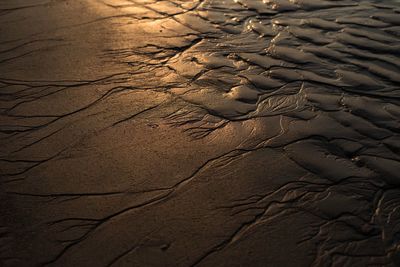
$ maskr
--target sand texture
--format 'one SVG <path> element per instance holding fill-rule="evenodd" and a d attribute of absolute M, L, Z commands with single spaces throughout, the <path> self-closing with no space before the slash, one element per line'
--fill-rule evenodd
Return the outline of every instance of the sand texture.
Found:
<path fill-rule="evenodd" d="M 109 266 L 171 266 L 331 267 L 400 266 L 400 2 L 369 0 L 7 0 L 0 0 L 0 266 L 104 267 Z"/>

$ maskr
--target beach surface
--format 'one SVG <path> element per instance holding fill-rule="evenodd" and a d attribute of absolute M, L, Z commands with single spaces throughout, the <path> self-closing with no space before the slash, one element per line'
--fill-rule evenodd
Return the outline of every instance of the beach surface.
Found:
<path fill-rule="evenodd" d="M 367 0 L 22 0 L 1 0 L 0 5 L 0 266 L 96 266 L 264 266 L 269 267 L 330 266 L 335 267 L 400 266 L 400 2 Z"/>

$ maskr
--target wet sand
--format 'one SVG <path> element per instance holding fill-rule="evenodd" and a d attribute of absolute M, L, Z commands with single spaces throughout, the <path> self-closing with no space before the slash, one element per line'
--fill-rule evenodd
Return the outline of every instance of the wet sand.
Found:
<path fill-rule="evenodd" d="M 400 5 L 399 1 L 345 0 L 201 0 L 197 1 L 113 0 L 4 0 L 0 5 L 0 266 L 272 266 L 400 266 Z"/>

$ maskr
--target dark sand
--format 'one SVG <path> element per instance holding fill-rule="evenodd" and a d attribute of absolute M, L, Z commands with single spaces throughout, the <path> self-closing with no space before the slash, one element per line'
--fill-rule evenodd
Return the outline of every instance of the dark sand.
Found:
<path fill-rule="evenodd" d="M 265 266 L 269 267 L 328 266 L 343 267 L 400 266 L 400 2 L 364 0 L 167 0 L 0 0 L 0 266 Z"/>

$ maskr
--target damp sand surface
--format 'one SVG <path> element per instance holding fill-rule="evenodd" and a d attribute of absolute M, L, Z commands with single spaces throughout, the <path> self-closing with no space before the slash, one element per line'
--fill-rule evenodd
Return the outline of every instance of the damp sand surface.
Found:
<path fill-rule="evenodd" d="M 6 0 L 0 2 L 0 266 L 353 266 L 400 266 L 400 2 L 369 0 L 162 0 L 73 0 Z"/>

